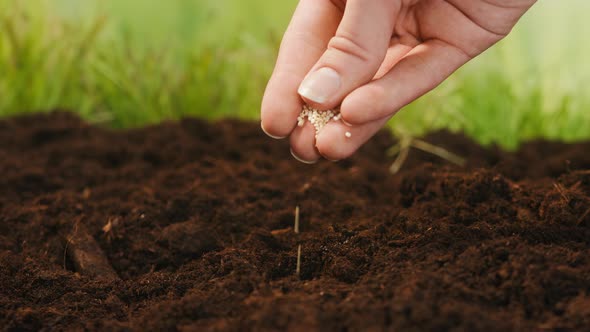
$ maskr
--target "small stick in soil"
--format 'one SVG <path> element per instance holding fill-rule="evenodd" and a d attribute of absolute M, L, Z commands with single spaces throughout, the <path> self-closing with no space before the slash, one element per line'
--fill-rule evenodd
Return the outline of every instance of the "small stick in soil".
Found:
<path fill-rule="evenodd" d="M 298 245 L 297 256 L 296 271 L 296 275 L 299 276 L 300 276 L 301 268 L 301 245 Z"/>
<path fill-rule="evenodd" d="M 295 209 L 295 215 L 294 230 L 295 234 L 299 234 L 300 216 L 300 207 L 297 205 Z M 299 244 L 298 247 L 297 253 L 296 274 L 298 276 L 300 275 L 301 263 L 301 244 Z"/>
<path fill-rule="evenodd" d="M 67 252 L 74 265 L 76 271 L 83 275 L 110 280 L 120 279 L 106 258 L 104 253 L 96 241 L 91 235 L 84 225 L 80 223 L 76 223 L 65 247 L 70 249 Z"/>
<path fill-rule="evenodd" d="M 409 152 L 409 147 L 404 147 L 399 151 L 399 155 L 393 163 L 390 168 L 390 172 L 393 174 L 397 174 L 405 162 L 408 156 Z"/>
<path fill-rule="evenodd" d="M 564 204 L 568 204 L 570 200 L 568 196 L 565 191 L 564 187 L 561 184 L 557 183 L 553 183 L 554 186 L 562 198 L 562 203 Z"/>
<path fill-rule="evenodd" d="M 397 155 L 397 157 L 391 166 L 389 171 L 393 174 L 397 174 L 407 159 L 409 153 L 409 149 L 412 147 L 437 156 L 461 167 L 465 165 L 465 159 L 445 149 L 421 140 L 403 136 L 398 144 L 389 149 L 388 154 L 389 156 Z"/>
<path fill-rule="evenodd" d="M 300 214 L 300 207 L 298 206 L 296 206 L 295 211 L 294 232 L 297 234 L 299 234 L 299 230 Z"/>
<path fill-rule="evenodd" d="M 427 152 L 437 156 L 461 167 L 465 165 L 465 159 L 443 148 L 418 139 L 413 139 L 411 145 L 416 148 L 425 152 Z"/>

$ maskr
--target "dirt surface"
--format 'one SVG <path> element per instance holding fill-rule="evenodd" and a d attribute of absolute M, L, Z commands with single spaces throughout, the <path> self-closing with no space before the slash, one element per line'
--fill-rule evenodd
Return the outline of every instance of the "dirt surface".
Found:
<path fill-rule="evenodd" d="M 425 330 L 508 331 L 568 329 L 587 330 L 590 325 L 590 143 L 572 145 L 533 141 L 514 154 L 479 147 L 463 137 L 439 132 L 424 139 L 468 158 L 468 165 L 463 169 L 424 153 L 412 150 L 408 161 L 395 177 L 387 172 L 392 160 L 383 153 L 395 140 L 382 132 L 352 159 L 337 163 L 323 162 L 309 167 L 291 159 L 286 142 L 269 139 L 261 133 L 258 124 L 227 121 L 212 124 L 191 120 L 120 132 L 90 126 L 65 112 L 0 120 L 0 327 L 5 330 L 228 330 Z M 293 233 L 295 206 L 300 206 L 300 234 Z M 297 246 L 301 244 L 301 273 L 296 276 Z"/>

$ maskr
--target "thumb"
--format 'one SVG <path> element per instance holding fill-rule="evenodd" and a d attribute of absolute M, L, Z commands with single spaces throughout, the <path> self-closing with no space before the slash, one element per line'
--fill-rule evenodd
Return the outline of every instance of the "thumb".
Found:
<path fill-rule="evenodd" d="M 298 92 L 305 100 L 309 104 L 316 108 L 327 109 L 336 107 L 344 98 L 349 93 L 370 81 L 374 77 L 386 55 L 393 31 L 395 14 L 399 9 L 398 1 L 386 0 L 348 0 L 344 9 L 344 14 L 335 36 L 328 42 L 327 49 L 307 75 L 299 87 Z"/>

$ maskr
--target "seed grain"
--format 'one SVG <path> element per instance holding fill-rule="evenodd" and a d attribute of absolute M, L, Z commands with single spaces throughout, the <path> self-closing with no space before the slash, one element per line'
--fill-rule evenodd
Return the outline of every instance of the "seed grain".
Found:
<path fill-rule="evenodd" d="M 313 108 L 305 104 L 297 120 L 297 125 L 300 127 L 304 125 L 306 120 L 310 122 L 315 128 L 315 133 L 316 137 L 324 126 L 331 120 L 337 121 L 341 119 L 340 114 L 337 110 L 329 110 L 321 111 Z"/>

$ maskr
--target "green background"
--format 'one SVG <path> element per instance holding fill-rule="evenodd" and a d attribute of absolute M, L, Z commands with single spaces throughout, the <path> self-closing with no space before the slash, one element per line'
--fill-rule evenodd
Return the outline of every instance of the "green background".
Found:
<path fill-rule="evenodd" d="M 281 36 L 297 1 L 181 0 L 164 1 L 148 0 L 0 0 L 0 115 L 65 108 L 77 112 L 90 121 L 116 127 L 136 126 L 191 115 L 208 118 L 231 117 L 258 119 L 262 92 L 272 69 Z M 541 0 L 522 20 L 509 37 L 462 69 L 436 90 L 409 106 L 390 121 L 389 125 L 396 134 L 417 135 L 441 127 L 464 131 L 484 144 L 497 142 L 507 147 L 514 147 L 523 139 L 542 137 L 572 141 L 590 137 L 590 66 L 588 62 L 590 24 L 586 23 L 590 2 L 586 0 Z"/>

